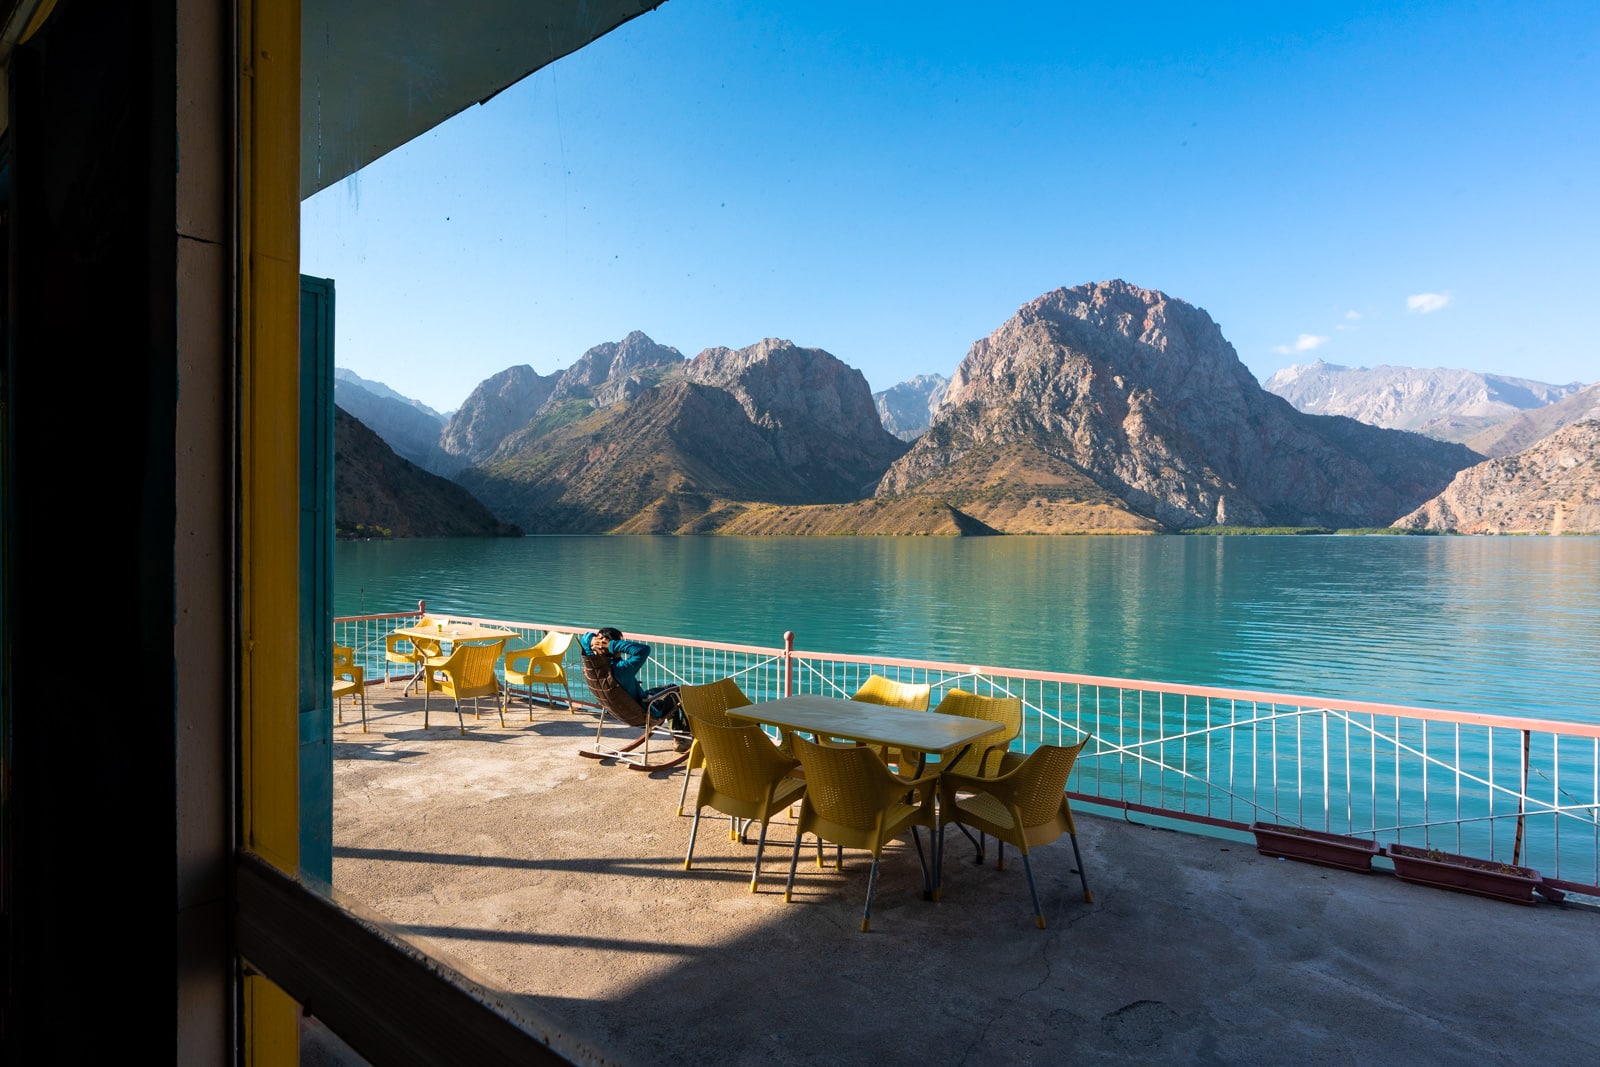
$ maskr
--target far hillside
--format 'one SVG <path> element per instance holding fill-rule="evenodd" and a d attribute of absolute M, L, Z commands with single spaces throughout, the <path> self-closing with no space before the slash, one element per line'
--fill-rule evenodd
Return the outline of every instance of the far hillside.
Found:
<path fill-rule="evenodd" d="M 1495 441 L 1494 428 L 1559 403 L 1584 389 L 1584 382 L 1553 384 L 1504 375 L 1445 368 L 1418 368 L 1397 366 L 1349 367 L 1319 361 L 1285 368 L 1272 375 L 1263 386 L 1307 414 L 1342 415 L 1374 426 L 1418 432 L 1437 439 L 1463 443 L 1485 455 L 1506 454 L 1481 447 Z M 1546 427 L 1540 437 L 1575 419 Z M 1532 437 L 1510 450 L 1533 443 Z"/>

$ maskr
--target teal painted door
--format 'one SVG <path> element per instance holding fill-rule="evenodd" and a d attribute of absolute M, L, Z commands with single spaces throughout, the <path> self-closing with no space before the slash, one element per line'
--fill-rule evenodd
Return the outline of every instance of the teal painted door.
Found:
<path fill-rule="evenodd" d="M 300 504 L 299 541 L 300 567 L 299 741 L 300 865 L 303 872 L 331 884 L 332 776 L 332 734 L 333 546 L 334 542 L 333 469 L 334 436 L 333 371 L 334 281 L 300 276 L 300 397 L 299 470 Z"/>

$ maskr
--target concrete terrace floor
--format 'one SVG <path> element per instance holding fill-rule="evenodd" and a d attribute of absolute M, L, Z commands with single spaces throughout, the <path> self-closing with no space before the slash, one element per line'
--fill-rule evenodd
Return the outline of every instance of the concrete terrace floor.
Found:
<path fill-rule="evenodd" d="M 1079 838 L 1095 902 L 1084 902 L 1067 840 L 1034 854 L 1049 928 L 1036 930 L 1020 859 L 1012 849 L 1006 870 L 974 866 L 966 839 L 950 830 L 941 903 L 922 899 L 919 865 L 908 841 L 886 851 L 869 934 L 858 932 L 869 860 L 847 850 L 845 872 L 817 869 L 812 841 L 802 853 L 792 904 L 782 899 L 794 825 L 784 816 L 771 828 L 759 893 L 747 890 L 755 846 L 730 843 L 726 818 L 702 818 L 693 871 L 681 869 L 692 820 L 676 814 L 684 769 L 646 774 L 576 756 L 596 730 L 592 714 L 513 705 L 503 729 L 491 711 L 460 736 L 450 704 L 435 694 L 430 729 L 423 729 L 421 699 L 403 699 L 399 683 L 369 689 L 370 732 L 363 733 L 351 702 L 334 734 L 334 890 L 487 987 L 531 1019 L 553 1019 L 580 1043 L 569 1052 L 582 1062 L 633 1064 L 1214 1063 L 1600 1064 L 1600 912 L 1583 906 L 1515 905 L 1404 883 L 1385 873 L 1362 875 L 1259 856 L 1250 840 L 1202 836 L 1079 813 Z M 332 1037 L 310 1032 L 305 1063 L 353 1062 Z"/>

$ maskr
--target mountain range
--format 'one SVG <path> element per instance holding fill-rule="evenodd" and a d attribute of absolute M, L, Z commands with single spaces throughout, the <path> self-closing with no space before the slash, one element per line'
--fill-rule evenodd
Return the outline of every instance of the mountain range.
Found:
<path fill-rule="evenodd" d="M 1263 386 L 1306 413 L 1343 415 L 1380 427 L 1413 430 L 1444 440 L 1461 442 L 1488 456 L 1504 455 L 1512 443 L 1495 431 L 1518 416 L 1544 411 L 1585 389 L 1584 383 L 1552 384 L 1494 374 L 1442 368 L 1427 369 L 1387 366 L 1352 368 L 1318 361 L 1276 371 Z"/>
<path fill-rule="evenodd" d="M 339 537 L 400 537 L 447 536 L 451 537 L 522 536 L 522 529 L 500 521 L 462 486 L 433 474 L 402 457 L 356 417 L 335 404 L 334 504 L 336 531 Z"/>
<path fill-rule="evenodd" d="M 548 375 L 515 366 L 484 381 L 449 419 L 433 413 L 434 439 L 416 418 L 430 413 L 370 390 L 365 406 L 422 468 L 450 475 L 501 519 L 531 532 L 736 533 L 746 534 L 1155 532 L 1214 526 L 1370 527 L 1445 520 L 1447 512 L 1411 517 L 1486 456 L 1459 442 L 1303 410 L 1257 383 L 1205 311 L 1165 294 L 1115 280 L 1053 291 L 1029 303 L 970 350 L 951 378 L 927 374 L 873 396 L 860 373 L 825 351 L 774 338 L 742 349 L 709 348 L 692 359 L 639 333 L 589 349 L 570 368 Z M 1436 411 L 1448 409 L 1512 445 L 1548 424 L 1578 419 L 1600 401 L 1598 390 L 1442 371 L 1432 383 L 1384 367 L 1368 381 L 1390 401 L 1366 401 L 1365 415 L 1437 425 Z M 1271 380 L 1309 406 L 1351 403 L 1356 389 L 1350 369 L 1316 364 Z M 1502 404 L 1512 416 L 1493 423 L 1484 404 Z M 341 378 L 339 405 L 360 381 Z"/>

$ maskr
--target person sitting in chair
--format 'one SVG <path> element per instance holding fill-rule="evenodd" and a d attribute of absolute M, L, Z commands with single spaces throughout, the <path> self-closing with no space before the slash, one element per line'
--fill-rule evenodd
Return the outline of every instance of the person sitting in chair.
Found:
<path fill-rule="evenodd" d="M 620 631 L 611 626 L 577 636 L 582 654 L 604 656 L 609 658 L 613 679 L 654 717 L 666 719 L 671 730 L 679 736 L 674 741 L 680 751 L 688 748 L 687 727 L 678 696 L 679 685 L 671 684 L 644 689 L 638 679 L 638 674 L 651 654 L 650 646 L 644 642 L 625 639 Z"/>

